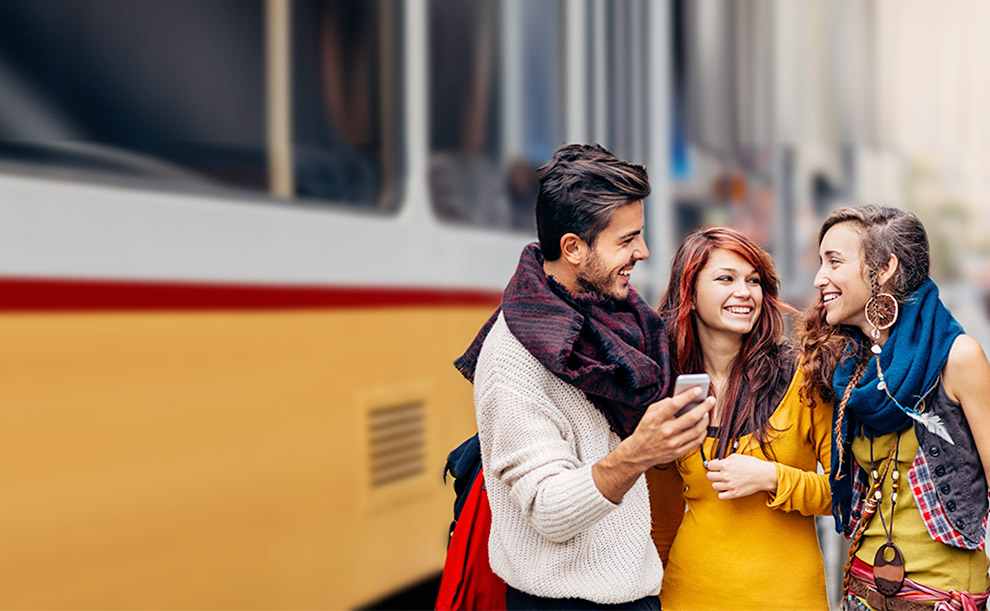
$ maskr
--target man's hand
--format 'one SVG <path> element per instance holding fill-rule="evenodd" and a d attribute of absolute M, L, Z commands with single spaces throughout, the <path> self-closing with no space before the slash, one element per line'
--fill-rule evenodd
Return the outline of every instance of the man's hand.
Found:
<path fill-rule="evenodd" d="M 647 410 L 633 434 L 622 443 L 627 443 L 631 459 L 643 465 L 643 471 L 657 464 L 669 463 L 684 455 L 701 445 L 706 436 L 709 419 L 709 413 L 715 404 L 715 397 L 710 397 L 679 417 L 674 416 L 678 411 L 700 395 L 704 391 L 696 386 L 674 397 L 654 403 Z"/>
<path fill-rule="evenodd" d="M 711 396 L 678 418 L 676 413 L 699 395 L 703 391 L 696 386 L 676 396 L 656 402 L 649 407 L 632 435 L 624 440 L 611 452 L 592 467 L 592 474 L 596 485 L 603 495 L 614 503 L 619 503 L 641 474 L 656 464 L 669 463 L 699 446 L 706 436 L 709 419 L 709 413 L 715 404 L 715 399 Z"/>
<path fill-rule="evenodd" d="M 777 486 L 777 473 L 775 464 L 752 456 L 739 454 L 730 454 L 727 458 L 709 461 L 707 477 L 712 483 L 712 487 L 718 494 L 718 498 L 724 500 L 744 497 L 762 491 L 776 492 Z"/>

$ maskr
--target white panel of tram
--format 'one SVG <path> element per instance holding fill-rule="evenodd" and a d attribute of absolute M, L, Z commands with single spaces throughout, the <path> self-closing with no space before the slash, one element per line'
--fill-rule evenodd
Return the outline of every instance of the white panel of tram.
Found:
<path fill-rule="evenodd" d="M 33 277 L 139 278 L 148 279 L 280 283 L 328 283 L 364 286 L 425 286 L 500 289 L 512 272 L 522 246 L 533 238 L 516 233 L 443 225 L 429 217 L 425 205 L 391 216 L 270 203 L 260 198 L 253 202 L 110 188 L 5 176 L 0 180 L 0 274 Z"/>

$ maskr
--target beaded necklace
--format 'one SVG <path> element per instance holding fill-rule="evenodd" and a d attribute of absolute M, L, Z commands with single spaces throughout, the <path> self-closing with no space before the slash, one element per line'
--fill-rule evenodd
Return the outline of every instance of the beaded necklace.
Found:
<path fill-rule="evenodd" d="M 867 502 L 866 513 L 872 515 L 874 507 L 880 517 L 881 525 L 887 540 L 877 551 L 874 559 L 873 568 L 874 579 L 877 590 L 888 597 L 896 594 L 902 587 L 905 575 L 905 565 L 902 552 L 892 540 L 894 514 L 899 488 L 899 472 L 897 464 L 901 433 L 897 433 L 892 451 L 883 468 L 883 475 L 878 472 L 874 459 L 872 437 L 870 442 L 871 475 L 873 482 Z M 890 498 L 891 504 L 889 524 L 885 521 L 881 505 L 882 495 L 881 484 L 890 471 L 892 492 Z M 887 559 L 888 551 L 891 557 Z"/>

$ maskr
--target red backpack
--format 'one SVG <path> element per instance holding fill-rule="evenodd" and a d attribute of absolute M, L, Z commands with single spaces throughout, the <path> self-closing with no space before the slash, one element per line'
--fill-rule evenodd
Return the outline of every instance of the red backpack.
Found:
<path fill-rule="evenodd" d="M 494 611 L 505 611 L 506 583 L 491 570 L 488 557 L 488 541 L 491 525 L 491 513 L 484 481 L 477 434 L 449 454 L 443 477 L 449 472 L 453 475 L 456 498 L 448 548 L 435 609 L 439 611 L 477 610 Z"/>

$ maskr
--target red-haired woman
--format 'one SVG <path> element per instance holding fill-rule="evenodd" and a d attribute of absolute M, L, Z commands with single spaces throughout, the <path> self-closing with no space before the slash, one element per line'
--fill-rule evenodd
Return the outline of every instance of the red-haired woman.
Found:
<path fill-rule="evenodd" d="M 990 594 L 986 540 L 990 462 L 990 364 L 979 343 L 967 335 L 940 299 L 938 288 L 929 277 L 930 253 L 926 232 L 918 217 L 893 207 L 866 206 L 836 210 L 824 221 L 819 234 L 820 267 L 814 281 L 820 295 L 808 316 L 802 343 L 808 391 L 837 399 L 833 435 L 832 498 L 837 530 L 852 538 L 844 582 L 845 609 L 909 609 L 967 610 L 984 609 Z"/>
<path fill-rule="evenodd" d="M 692 233 L 675 255 L 669 286 L 660 309 L 670 334 L 672 368 L 677 374 L 708 373 L 716 402 L 709 434 L 701 448 L 669 465 L 651 469 L 648 474 L 653 512 L 654 540 L 666 565 L 660 598 L 664 611 L 695 609 L 828 609 L 824 569 L 813 516 L 830 513 L 828 477 L 817 472 L 819 462 L 829 472 L 832 406 L 817 400 L 810 403 L 801 401 L 802 376 L 793 350 L 783 339 L 783 312 L 792 309 L 778 299 L 779 281 L 771 257 L 743 234 L 727 228 L 712 228 Z"/>

